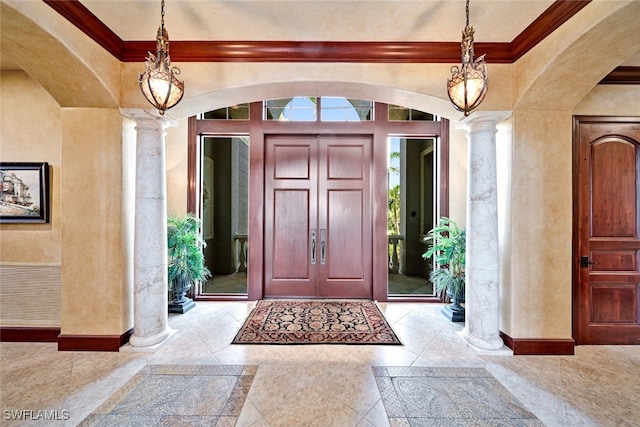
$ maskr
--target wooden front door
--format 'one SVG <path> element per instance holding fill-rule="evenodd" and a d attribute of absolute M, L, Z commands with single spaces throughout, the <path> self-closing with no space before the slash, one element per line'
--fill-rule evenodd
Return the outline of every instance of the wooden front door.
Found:
<path fill-rule="evenodd" d="M 264 252 L 265 274 L 264 297 L 329 297 L 372 298 L 372 235 L 370 177 L 372 136 L 367 135 L 321 136 L 307 135 L 265 135 L 265 245 Z"/>
<path fill-rule="evenodd" d="M 640 344 L 640 125 L 640 121 L 611 120 L 583 117 L 578 117 L 576 121 L 577 167 L 577 235 L 575 277 L 577 281 L 574 305 L 574 325 L 577 344 Z"/>

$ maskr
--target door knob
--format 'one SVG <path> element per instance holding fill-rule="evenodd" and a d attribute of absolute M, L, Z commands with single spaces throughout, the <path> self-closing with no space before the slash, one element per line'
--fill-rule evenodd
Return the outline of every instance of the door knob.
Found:
<path fill-rule="evenodd" d="M 584 267 L 589 267 L 590 265 L 597 264 L 597 262 L 590 261 L 588 256 L 582 256 L 581 259 L 581 266 Z"/>

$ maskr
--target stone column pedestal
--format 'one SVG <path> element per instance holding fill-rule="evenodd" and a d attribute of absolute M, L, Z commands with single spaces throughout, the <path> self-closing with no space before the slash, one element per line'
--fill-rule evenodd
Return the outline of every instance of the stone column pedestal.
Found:
<path fill-rule="evenodd" d="M 173 331 L 168 326 L 167 227 L 166 192 L 165 141 L 166 129 L 176 123 L 168 119 L 144 110 L 127 110 L 124 114 L 136 122 L 136 139 L 135 223 L 134 240 L 134 332 L 130 339 L 131 346 L 142 350 L 156 348 L 169 338 Z"/>
<path fill-rule="evenodd" d="M 466 129 L 468 133 L 468 179 L 467 202 L 466 237 L 466 285 L 465 308 L 466 314 L 465 327 L 460 334 L 471 346 L 481 350 L 502 350 L 503 342 L 499 334 L 500 313 L 497 196 L 496 125 L 510 116 L 511 112 L 477 112 L 461 121 L 459 127 Z"/>

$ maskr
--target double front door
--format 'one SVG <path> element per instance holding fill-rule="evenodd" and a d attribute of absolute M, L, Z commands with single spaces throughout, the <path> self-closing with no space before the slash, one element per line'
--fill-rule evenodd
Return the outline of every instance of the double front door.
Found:
<path fill-rule="evenodd" d="M 265 276 L 264 297 L 323 297 L 372 298 L 372 231 L 370 177 L 372 136 L 365 135 L 265 135 L 265 243 L 264 254 Z"/>

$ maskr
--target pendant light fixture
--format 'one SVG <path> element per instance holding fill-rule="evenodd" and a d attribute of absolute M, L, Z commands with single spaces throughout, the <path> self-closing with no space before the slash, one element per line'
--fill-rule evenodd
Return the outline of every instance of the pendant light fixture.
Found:
<path fill-rule="evenodd" d="M 151 104 L 158 109 L 160 115 L 164 115 L 164 112 L 179 103 L 183 96 L 184 90 L 184 84 L 175 77 L 180 74 L 180 70 L 176 67 L 171 67 L 169 51 L 169 37 L 164 25 L 164 0 L 161 0 L 161 22 L 157 32 L 156 45 L 157 54 L 153 55 L 150 51 L 145 63 L 146 68 L 145 72 L 140 74 L 138 80 L 142 93 Z"/>
<path fill-rule="evenodd" d="M 462 63 L 460 67 L 456 65 L 451 68 L 452 77 L 448 79 L 447 84 L 448 95 L 454 107 L 468 116 L 472 110 L 479 106 L 485 97 L 488 86 L 488 80 L 487 67 L 484 61 L 485 54 L 474 60 L 474 50 L 473 46 L 474 36 L 474 31 L 473 27 L 469 25 L 469 0 L 466 0 L 466 25 L 462 33 L 462 40 L 461 45 L 462 53 L 461 57 Z"/>

